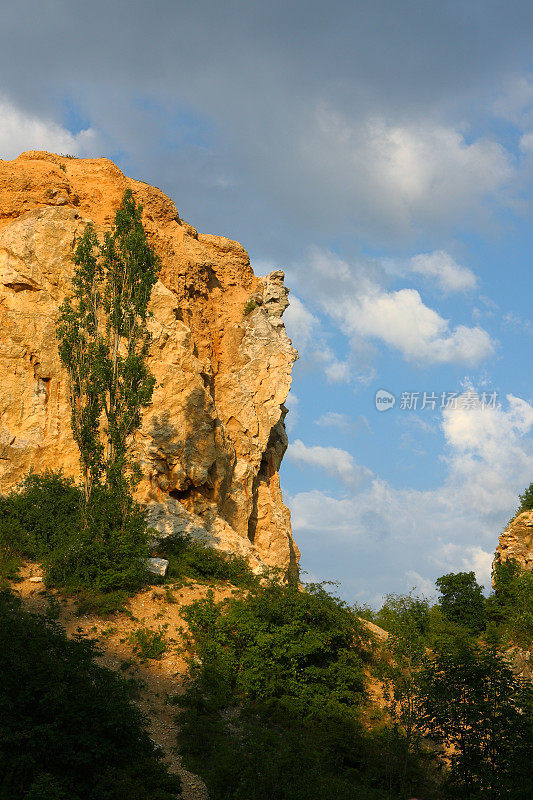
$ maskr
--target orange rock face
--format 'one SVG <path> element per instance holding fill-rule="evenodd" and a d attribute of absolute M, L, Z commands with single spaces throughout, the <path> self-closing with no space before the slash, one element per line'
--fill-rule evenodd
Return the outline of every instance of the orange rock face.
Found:
<path fill-rule="evenodd" d="M 173 202 L 158 189 L 128 178 L 108 159 L 72 159 L 42 152 L 29 152 L 10 162 L 0 161 L 0 362 L 2 370 L 0 389 L 0 492 L 15 486 L 30 471 L 62 467 L 67 474 L 79 475 L 78 454 L 71 436 L 66 376 L 59 363 L 55 333 L 58 306 L 70 287 L 74 243 L 90 219 L 100 233 L 110 226 L 125 189 L 130 188 L 143 207 L 143 222 L 150 240 L 161 259 L 162 269 L 151 299 L 153 341 L 150 367 L 157 380 L 152 406 L 146 411 L 136 445 L 143 472 L 138 498 L 148 505 L 151 523 L 165 533 L 185 530 L 213 545 L 247 555 L 258 567 L 262 563 L 287 569 L 300 557 L 291 535 L 289 513 L 282 500 L 278 471 L 287 443 L 283 421 L 295 354 L 280 317 L 288 303 L 281 270 L 263 278 L 254 276 L 247 253 L 240 244 L 225 238 L 201 234 L 181 220 Z"/>
<path fill-rule="evenodd" d="M 516 516 L 511 522 L 504 532 L 500 535 L 498 545 L 495 556 L 495 561 L 504 561 L 508 559 L 515 559 L 522 569 L 527 570 L 533 570 L 533 511 L 524 511 Z"/>

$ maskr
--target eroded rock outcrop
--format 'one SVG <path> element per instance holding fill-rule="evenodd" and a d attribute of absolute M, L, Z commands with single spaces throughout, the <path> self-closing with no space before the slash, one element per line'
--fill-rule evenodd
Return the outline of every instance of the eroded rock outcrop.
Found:
<path fill-rule="evenodd" d="M 151 369 L 157 380 L 152 406 L 146 411 L 137 444 L 143 475 L 138 497 L 149 505 L 151 522 L 162 531 L 186 530 L 214 545 L 246 554 L 256 566 L 264 563 L 286 569 L 300 557 L 291 535 L 289 514 L 280 494 L 278 471 L 287 443 L 283 421 L 292 365 L 297 356 L 280 318 L 288 303 L 281 270 L 262 278 L 254 276 L 246 251 L 238 243 L 222 237 L 203 235 L 181 220 L 174 203 L 159 190 L 128 178 L 108 159 L 72 159 L 41 152 L 29 152 L 10 162 L 0 161 L 0 420 L 0 493 L 12 488 L 31 470 L 62 467 L 67 474 L 78 474 L 78 453 L 71 436 L 66 375 L 60 367 L 55 337 L 56 312 L 71 283 L 73 244 L 90 219 L 100 233 L 111 223 L 126 187 L 144 205 L 143 224 L 162 262 L 160 278 L 152 294 L 152 338 Z"/>
<path fill-rule="evenodd" d="M 525 570 L 533 570 L 533 510 L 520 513 L 513 519 L 504 532 L 500 535 L 498 545 L 495 556 L 495 562 L 510 559 L 516 560 L 520 567 Z"/>

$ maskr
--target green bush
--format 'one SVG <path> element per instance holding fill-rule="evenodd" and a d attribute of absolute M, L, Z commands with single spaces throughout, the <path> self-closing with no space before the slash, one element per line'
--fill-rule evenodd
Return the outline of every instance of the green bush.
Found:
<path fill-rule="evenodd" d="M 246 316 L 250 314 L 258 305 L 256 301 L 252 299 L 249 299 L 246 303 L 244 307 L 243 315 Z"/>
<path fill-rule="evenodd" d="M 45 564 L 47 580 L 51 585 L 63 587 L 71 591 L 90 589 L 105 593 L 121 590 L 128 592 L 134 592 L 146 584 L 149 576 L 144 561 L 150 553 L 146 532 L 140 527 L 127 525 L 124 530 L 111 529 L 104 538 L 95 538 L 94 532 L 90 528 L 85 531 L 77 529 L 51 552 L 42 554 L 41 558 Z"/>
<path fill-rule="evenodd" d="M 64 541 L 70 539 L 80 524 L 82 495 L 72 480 L 63 476 L 61 472 L 48 471 L 40 475 L 31 474 L 24 480 L 20 489 L 12 491 L 8 496 L 0 498 L 0 540 L 3 549 L 9 547 L 11 552 L 23 557 L 39 559 L 49 554 L 62 545 Z"/>
<path fill-rule="evenodd" d="M 149 536 L 144 514 L 131 499 L 122 528 L 116 528 L 117 508 L 112 496 L 103 489 L 93 491 L 92 512 L 89 525 L 84 525 L 83 491 L 60 472 L 46 472 L 40 475 L 30 474 L 19 489 L 0 499 L 0 578 L 14 579 L 22 559 L 32 559 L 42 562 L 46 584 L 79 594 L 82 607 L 86 613 L 92 612 L 104 615 L 123 610 L 128 594 L 155 580 L 146 569 L 145 559 L 150 555 Z M 169 560 L 168 579 L 173 581 L 188 578 L 206 582 L 227 581 L 234 585 L 249 588 L 257 585 L 258 580 L 244 558 L 230 553 L 224 553 L 198 543 L 185 535 L 166 538 L 159 546 L 158 553 Z"/>
<path fill-rule="evenodd" d="M 533 645 L 533 572 L 521 569 L 520 565 L 513 559 L 508 559 L 495 565 L 493 576 L 494 591 L 488 601 L 488 610 L 490 618 L 500 632 L 509 639 L 510 643 L 526 649 L 531 649 Z"/>
<path fill-rule="evenodd" d="M 398 797 L 406 750 L 397 743 L 404 738 L 400 732 L 366 733 L 359 716 L 365 696 L 364 664 L 368 657 L 368 639 L 355 611 L 327 593 L 322 586 L 310 585 L 306 591 L 272 582 L 253 589 L 244 596 L 215 604 L 212 594 L 188 607 L 184 612 L 194 639 L 195 654 L 191 662 L 191 682 L 184 696 L 175 700 L 183 707 L 180 716 L 180 745 L 188 767 L 202 775 L 214 800 L 322 800 L 325 796 L 343 800 L 383 800 L 388 797 Z M 406 770 L 410 788 L 421 779 L 416 760 L 408 756 Z"/>
<path fill-rule="evenodd" d="M 414 634 L 425 642 L 429 640 L 431 624 L 431 610 L 427 600 L 409 595 L 389 594 L 386 598 L 385 602 L 381 608 L 373 617 L 373 621 L 379 626 L 395 635 L 402 635 L 408 632 L 410 635 Z"/>
<path fill-rule="evenodd" d="M 179 796 L 179 780 L 169 775 L 143 726 L 144 718 L 131 701 L 129 682 L 95 663 L 95 645 L 85 640 L 69 640 L 54 621 L 21 611 L 19 600 L 4 590 L 0 595 L 0 776 L 0 800 L 125 800 L 170 800 Z"/>
<path fill-rule="evenodd" d="M 135 591 L 142 587 L 150 577 L 144 561 L 149 554 L 149 537 L 142 512 L 133 504 L 122 529 L 112 528 L 111 521 L 115 515 L 115 509 L 109 509 L 105 492 L 99 497 L 97 520 L 89 528 L 83 525 L 83 495 L 81 489 L 59 472 L 47 472 L 41 475 L 28 475 L 21 488 L 0 499 L 0 555 L 5 569 L 12 569 L 16 559 L 30 558 L 43 563 L 46 584 L 64 588 L 70 591 L 90 591 L 97 594 Z"/>
<path fill-rule="evenodd" d="M 331 714 L 352 716 L 364 695 L 363 663 L 355 644 L 356 635 L 363 635 L 356 614 L 342 602 L 332 597 L 321 586 L 309 586 L 306 592 L 284 585 L 272 583 L 243 597 L 215 604 L 212 594 L 188 607 L 183 613 L 195 638 L 198 657 L 209 666 L 210 685 L 215 671 L 218 677 L 218 691 L 223 693 L 225 702 L 232 703 L 235 697 L 257 702 L 301 718 Z"/>
<path fill-rule="evenodd" d="M 506 657 L 494 648 L 480 645 L 463 633 L 435 650 L 427 659 L 420 684 L 424 726 L 432 738 L 446 746 L 446 797 L 476 800 L 490 798 L 494 800 L 529 800 L 533 795 L 533 729 L 532 725 L 533 691 L 530 683 L 519 679 L 514 675 Z"/>
<path fill-rule="evenodd" d="M 225 553 L 208 546 L 204 546 L 185 535 L 174 535 L 162 540 L 158 547 L 158 554 L 168 560 L 167 579 L 174 581 L 184 578 L 191 578 L 202 582 L 215 581 L 227 581 L 236 586 L 250 588 L 256 585 L 258 580 L 252 571 L 245 558 L 229 553 Z"/>
<path fill-rule="evenodd" d="M 437 579 L 436 583 L 441 595 L 438 602 L 443 614 L 450 622 L 465 628 L 473 634 L 477 634 L 484 630 L 486 623 L 486 602 L 482 592 L 482 587 L 477 583 L 474 572 L 459 572 L 446 574 Z"/>
<path fill-rule="evenodd" d="M 521 513 L 528 510 L 533 510 L 533 483 L 531 483 L 528 488 L 525 489 L 523 494 L 519 494 L 520 504 L 517 513 Z"/>
<path fill-rule="evenodd" d="M 129 633 L 128 640 L 134 651 L 142 660 L 155 659 L 161 659 L 162 655 L 166 652 L 168 645 L 165 635 L 166 625 L 163 629 L 153 630 L 146 628 L 140 628 Z"/>

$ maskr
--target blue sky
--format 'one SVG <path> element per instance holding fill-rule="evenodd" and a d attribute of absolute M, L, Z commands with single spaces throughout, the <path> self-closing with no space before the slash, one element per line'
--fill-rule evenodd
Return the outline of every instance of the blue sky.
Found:
<path fill-rule="evenodd" d="M 280 475 L 305 569 L 313 579 L 338 579 L 347 600 L 378 604 L 385 593 L 416 589 L 430 594 L 436 577 L 450 570 L 473 569 L 487 586 L 497 537 L 516 506 L 518 493 L 533 480 L 533 395 L 529 370 L 533 330 L 530 270 L 533 157 L 533 68 L 530 55 L 533 16 L 529 2 L 487 0 L 316 2 L 137 2 L 24 1 L 3 10 L 0 46 L 0 158 L 11 158 L 29 148 L 111 157 L 130 175 L 160 186 L 174 199 L 183 217 L 201 230 L 236 238 L 248 248 L 257 274 L 284 267 L 292 299 L 285 323 L 300 353 L 288 402 L 290 446 Z M 445 395 L 449 407 L 402 409 L 401 396 L 406 393 Z M 385 389 L 397 398 L 394 408 L 378 413 L 374 396 Z"/>

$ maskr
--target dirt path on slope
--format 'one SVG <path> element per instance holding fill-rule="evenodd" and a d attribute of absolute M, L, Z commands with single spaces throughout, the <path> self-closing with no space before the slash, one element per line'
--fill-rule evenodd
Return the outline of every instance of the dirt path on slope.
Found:
<path fill-rule="evenodd" d="M 91 615 L 79 615 L 75 602 L 53 591 L 46 591 L 42 583 L 34 581 L 42 574 L 39 565 L 29 564 L 21 570 L 22 581 L 14 584 L 12 589 L 21 597 L 26 610 L 45 614 L 52 606 L 54 615 L 70 637 L 80 635 L 96 642 L 100 653 L 97 660 L 104 666 L 140 682 L 139 696 L 135 701 L 147 718 L 149 735 L 162 751 L 171 772 L 178 773 L 182 782 L 183 800 L 207 800 L 208 794 L 204 782 L 183 767 L 179 751 L 179 728 L 176 721 L 177 708 L 169 702 L 171 697 L 182 692 L 187 671 L 186 656 L 188 626 L 181 615 L 182 609 L 193 601 L 205 597 L 211 587 L 217 601 L 227 597 L 238 590 L 228 585 L 212 587 L 190 581 L 183 585 L 167 584 L 139 593 L 130 600 L 129 613 L 122 613 L 106 619 Z M 168 645 L 167 650 L 159 660 L 149 659 L 142 661 L 133 651 L 128 639 L 129 634 L 141 628 L 157 631 L 163 629 Z M 168 595 L 169 590 L 173 601 L 169 602 Z"/>

